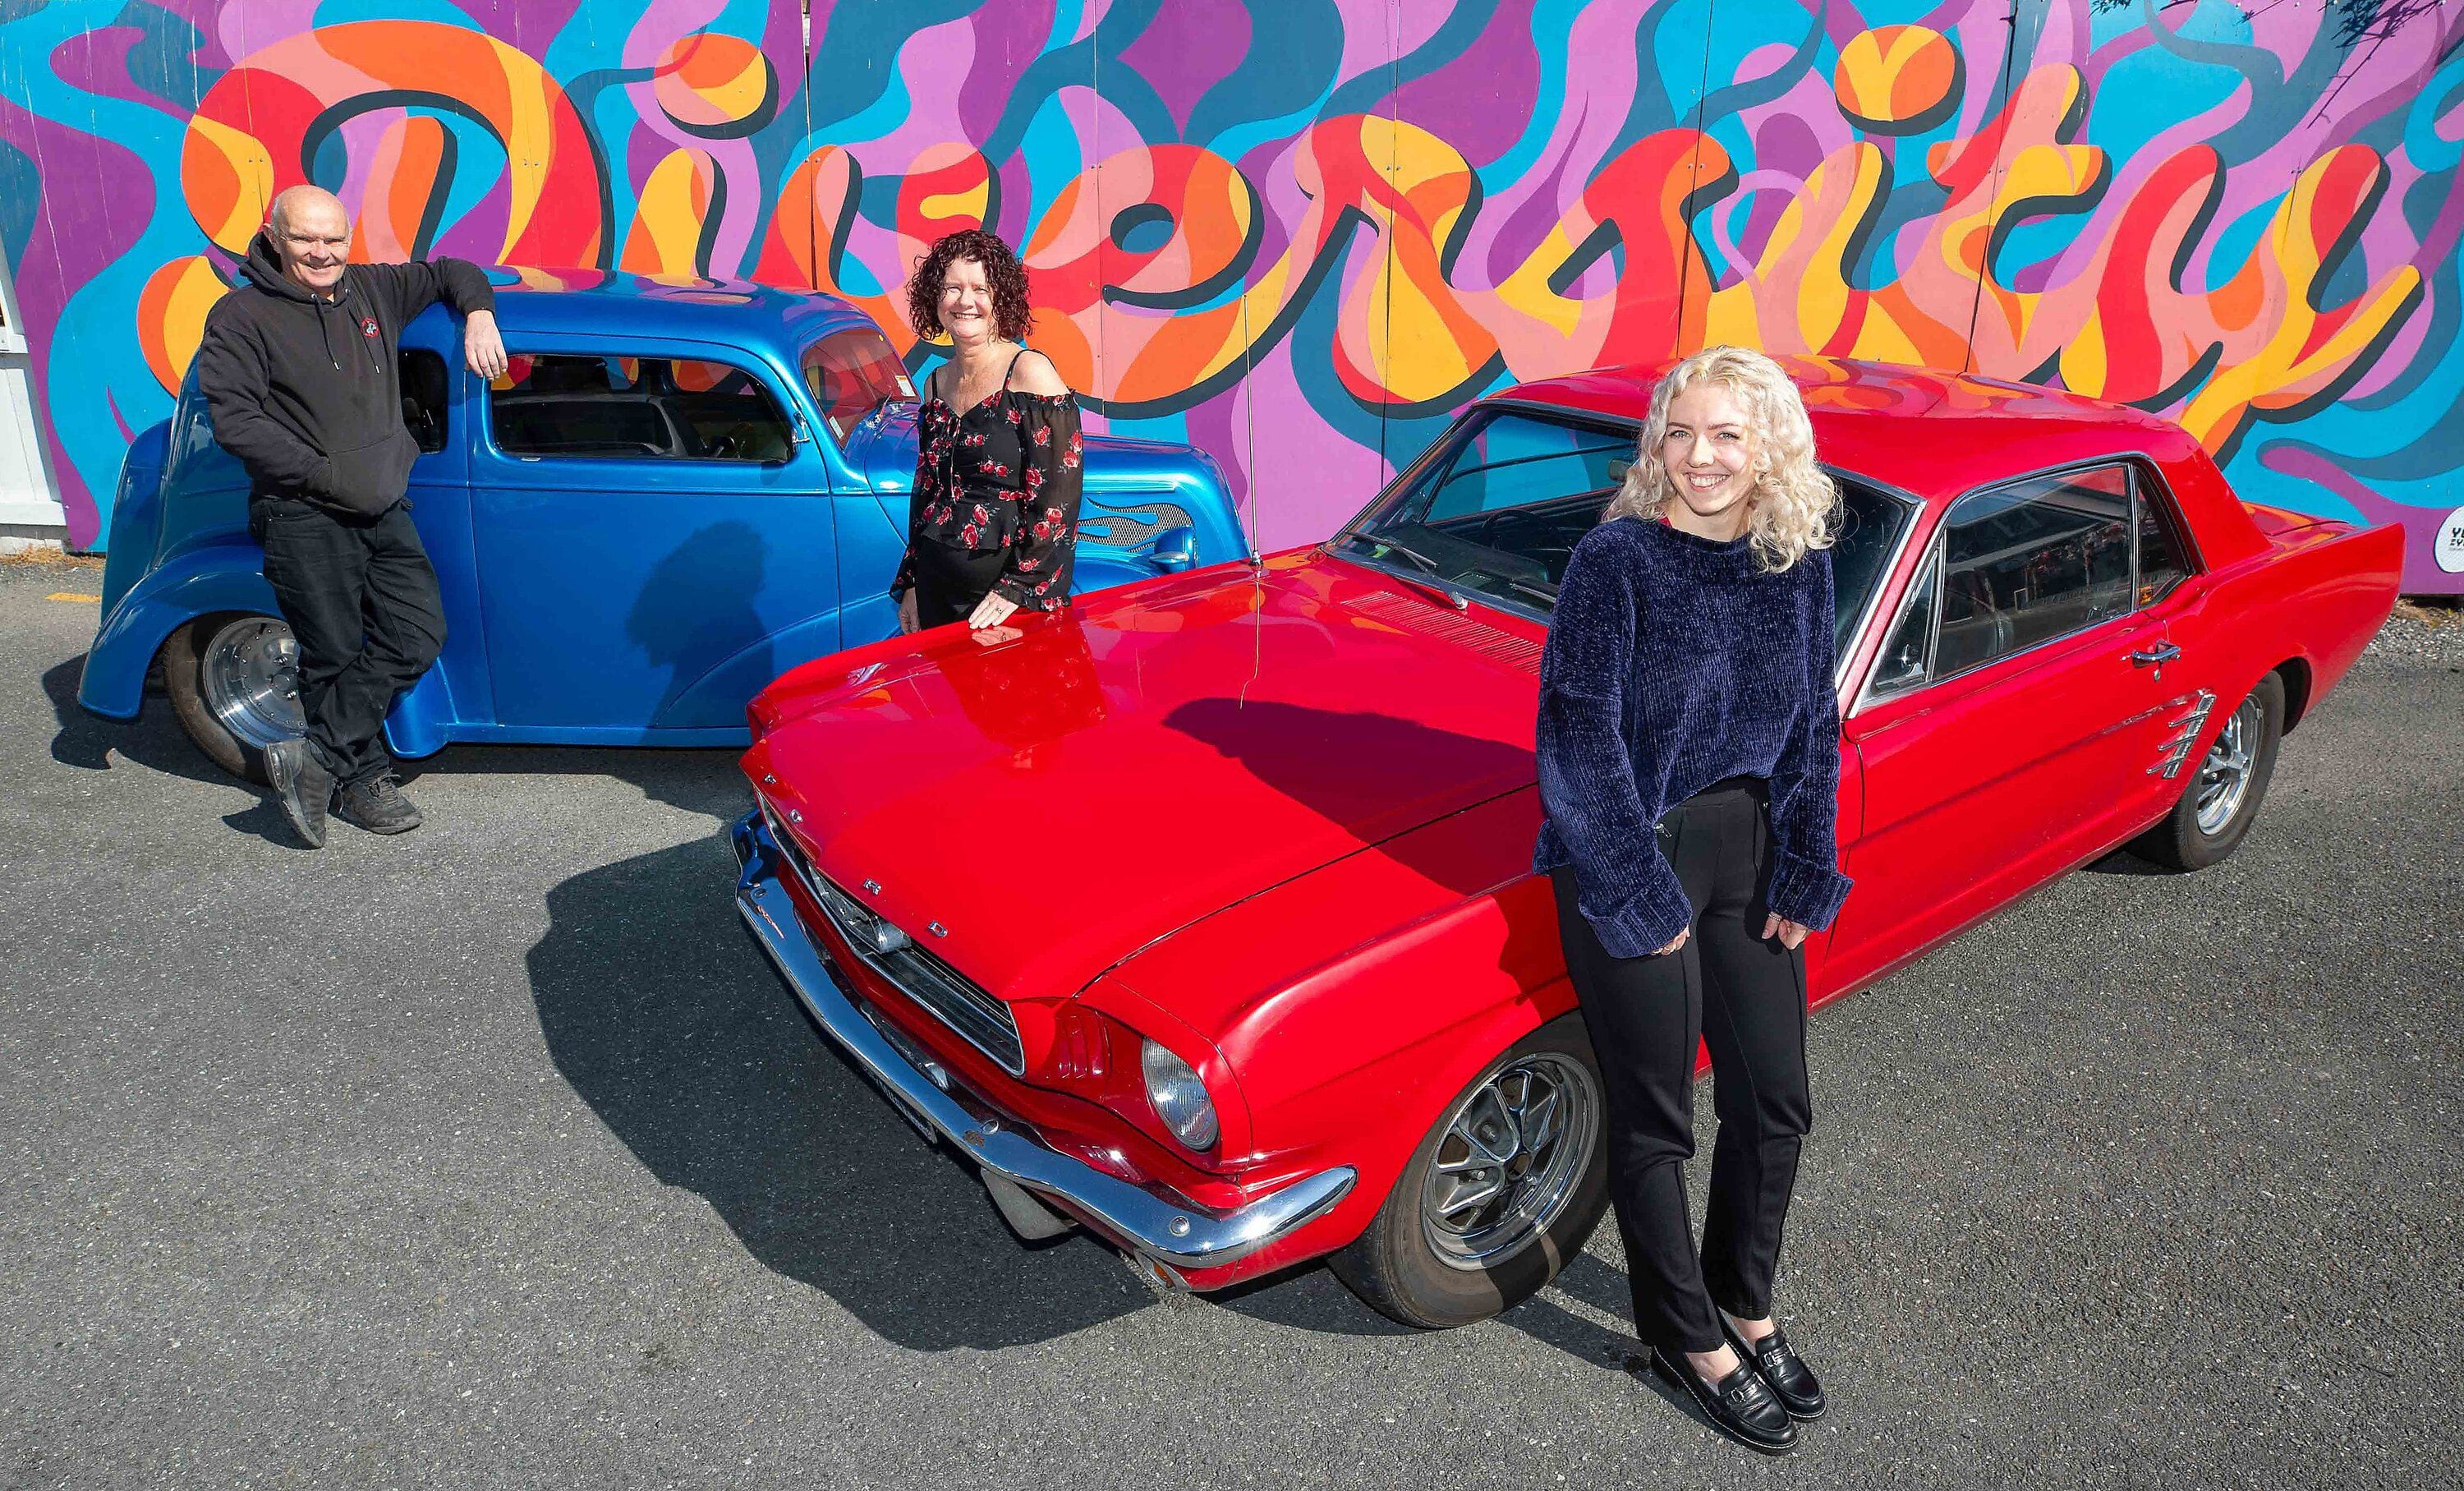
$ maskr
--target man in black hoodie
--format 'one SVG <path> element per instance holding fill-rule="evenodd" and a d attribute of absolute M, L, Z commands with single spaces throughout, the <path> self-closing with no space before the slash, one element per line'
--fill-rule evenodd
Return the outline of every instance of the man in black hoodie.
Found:
<path fill-rule="evenodd" d="M 198 377 L 217 439 L 251 475 L 250 527 L 265 547 L 265 574 L 299 646 L 297 679 L 307 735 L 265 747 L 265 768 L 293 825 L 313 848 L 323 846 L 328 810 L 371 832 L 395 835 L 417 827 L 422 818 L 398 790 L 381 730 L 392 701 L 435 661 L 446 633 L 437 581 L 407 510 L 407 478 L 418 446 L 404 423 L 397 350 L 403 326 L 440 298 L 464 316 L 466 365 L 492 380 L 507 367 L 489 282 L 477 265 L 451 257 L 401 265 L 347 263 L 350 225 L 340 198 L 304 185 L 277 194 L 242 271 L 247 280 L 209 311 L 198 354 Z"/>

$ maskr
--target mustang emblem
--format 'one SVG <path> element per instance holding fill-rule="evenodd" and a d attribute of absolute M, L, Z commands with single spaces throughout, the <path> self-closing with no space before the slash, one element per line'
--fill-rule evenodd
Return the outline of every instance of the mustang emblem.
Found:
<path fill-rule="evenodd" d="M 2214 705 L 2217 696 L 2211 691 L 2201 689 L 2190 702 L 2189 710 L 2172 723 L 2172 733 L 2165 741 L 2160 761 L 2147 768 L 2147 772 L 2169 779 L 2177 775 Z"/>

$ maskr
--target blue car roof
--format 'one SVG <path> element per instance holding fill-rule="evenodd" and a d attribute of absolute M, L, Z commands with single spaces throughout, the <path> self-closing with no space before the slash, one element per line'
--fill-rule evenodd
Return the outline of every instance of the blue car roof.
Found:
<path fill-rule="evenodd" d="M 496 320 L 506 334 L 593 333 L 679 337 L 766 349 L 792 367 L 801 349 L 824 333 L 852 327 L 876 327 L 873 318 L 847 301 L 828 294 L 786 290 L 744 280 L 661 277 L 588 269 L 490 269 L 486 271 L 497 293 Z"/>

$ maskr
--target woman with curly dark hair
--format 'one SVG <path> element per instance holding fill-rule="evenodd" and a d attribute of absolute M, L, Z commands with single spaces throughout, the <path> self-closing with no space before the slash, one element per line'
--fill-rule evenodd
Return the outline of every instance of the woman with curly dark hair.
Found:
<path fill-rule="evenodd" d="M 1031 323 L 1026 271 L 1012 248 L 991 233 L 967 229 L 939 238 L 917 264 L 907 287 L 913 325 L 925 338 L 949 337 L 954 352 L 925 386 L 906 556 L 889 591 L 897 601 L 902 632 L 961 620 L 979 630 L 1001 627 L 1017 610 L 1054 611 L 1068 602 L 1084 460 L 1075 397 L 1047 357 L 1022 345 Z"/>

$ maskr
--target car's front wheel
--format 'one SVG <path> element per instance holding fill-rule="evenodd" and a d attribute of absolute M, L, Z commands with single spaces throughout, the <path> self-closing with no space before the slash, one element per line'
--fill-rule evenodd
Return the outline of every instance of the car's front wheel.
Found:
<path fill-rule="evenodd" d="M 2170 814 L 2128 846 L 2144 857 L 2178 870 L 2201 870 L 2227 857 L 2249 833 L 2269 786 L 2281 735 L 2286 703 L 2282 676 L 2270 672 L 2234 708 L 2192 774 Z"/>
<path fill-rule="evenodd" d="M 306 729 L 297 688 L 297 646 L 288 626 L 281 620 L 260 614 L 224 612 L 196 618 L 171 633 L 161 654 L 166 692 L 181 725 L 200 749 L 218 766 L 249 781 L 264 785 L 263 746 L 300 734 Z"/>
<path fill-rule="evenodd" d="M 1569 1014 L 1529 1035 L 1490 1064 L 1441 1112 L 1363 1236 L 1330 1260 L 1334 1271 L 1365 1302 L 1399 1323 L 1422 1328 L 1451 1327 L 1487 1319 L 1535 1293 L 1580 1250 L 1606 1207 L 1603 1087 L 1580 1015 Z"/>

